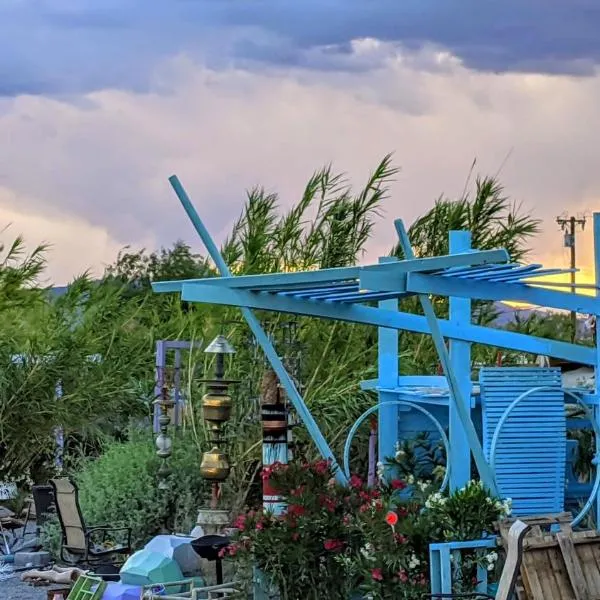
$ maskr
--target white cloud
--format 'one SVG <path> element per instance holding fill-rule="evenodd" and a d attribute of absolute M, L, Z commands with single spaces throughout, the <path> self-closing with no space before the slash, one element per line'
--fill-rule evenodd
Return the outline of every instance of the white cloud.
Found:
<path fill-rule="evenodd" d="M 66 100 L 21 95 L 0 105 L 0 180 L 7 192 L 0 197 L 1 219 L 13 213 L 14 229 L 26 231 L 33 219 L 55 245 L 53 277 L 62 282 L 86 263 L 95 267 L 120 245 L 168 244 L 180 236 L 198 246 L 194 233 L 168 185 L 167 176 L 178 173 L 213 234 L 220 242 L 243 206 L 245 189 L 259 183 L 280 192 L 283 204 L 292 205 L 312 171 L 330 160 L 359 184 L 384 154 L 392 150 L 402 170 L 386 208 L 389 222 L 379 223 L 369 257 L 388 250 L 395 239 L 391 219 L 400 216 L 408 222 L 429 208 L 442 192 L 452 196 L 461 193 L 472 158 L 477 156 L 480 173 L 494 173 L 512 150 L 501 176 L 508 193 L 545 220 L 546 232 L 540 240 L 537 256 L 560 259 L 562 239 L 554 224 L 554 217 L 563 211 L 600 210 L 600 172 L 597 168 L 596 145 L 600 135 L 600 112 L 595 99 L 600 95 L 600 78 L 514 74 L 487 74 L 469 70 L 455 58 L 434 48 L 414 54 L 372 39 L 354 42 L 351 54 L 338 59 L 370 65 L 368 69 L 336 71 L 271 68 L 259 72 L 237 69 L 213 71 L 182 56 L 167 61 L 157 70 L 151 93 L 122 92 L 110 89 Z M 590 252 L 582 248 L 580 255 L 589 262 Z M 80 223 L 71 229 L 66 218 Z M 70 257 L 77 245 L 77 262 Z M 94 242 L 87 250 L 86 239 Z"/>
<path fill-rule="evenodd" d="M 121 247 L 112 239 L 107 231 L 100 227 L 95 227 L 82 220 L 68 215 L 41 216 L 5 207 L 13 203 L 10 197 L 14 193 L 0 187 L 0 221 L 2 227 L 0 242 L 8 246 L 20 234 L 24 236 L 27 252 L 31 252 L 40 244 L 50 243 L 48 255 L 50 261 L 41 283 L 47 284 L 58 281 L 65 284 L 72 276 L 77 276 L 89 270 L 92 276 L 102 274 L 104 266 L 111 263 Z M 20 202 L 22 206 L 30 203 L 30 199 L 17 196 L 15 204 Z"/>

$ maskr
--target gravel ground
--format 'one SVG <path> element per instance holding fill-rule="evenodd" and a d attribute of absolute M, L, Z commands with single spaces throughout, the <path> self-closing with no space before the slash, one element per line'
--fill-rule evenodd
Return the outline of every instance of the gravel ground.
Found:
<path fill-rule="evenodd" d="M 20 580 L 20 573 L 17 573 L 8 580 L 0 581 L 0 598 L 3 600 L 47 600 L 49 589 L 56 589 L 56 586 L 40 587 L 34 587 Z"/>

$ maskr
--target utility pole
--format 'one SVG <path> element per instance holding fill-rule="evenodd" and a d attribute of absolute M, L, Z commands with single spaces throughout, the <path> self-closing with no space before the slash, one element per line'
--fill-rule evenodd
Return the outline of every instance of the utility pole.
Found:
<path fill-rule="evenodd" d="M 584 230 L 586 221 L 585 216 L 581 217 L 567 216 L 556 217 L 556 221 L 564 233 L 564 247 L 570 248 L 571 292 L 575 294 L 576 275 L 575 271 L 576 267 L 576 236 L 577 226 L 581 226 L 582 231 Z M 577 334 L 577 316 L 575 311 L 571 311 L 572 337 L 572 341 L 575 342 Z"/>

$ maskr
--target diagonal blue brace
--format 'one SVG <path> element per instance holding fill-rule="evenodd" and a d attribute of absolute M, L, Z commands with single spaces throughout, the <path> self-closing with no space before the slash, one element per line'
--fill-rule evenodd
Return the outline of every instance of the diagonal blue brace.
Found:
<path fill-rule="evenodd" d="M 499 496 L 494 472 L 485 460 L 484 453 L 468 411 L 459 385 L 454 374 L 447 349 L 430 298 L 425 294 L 418 294 L 439 357 L 448 383 L 452 404 L 461 422 L 482 481 L 495 496 Z M 414 254 L 410 242 L 402 221 L 399 219 L 394 222 L 401 246 L 407 259 L 414 259 Z"/>
<path fill-rule="evenodd" d="M 316 445 L 323 458 L 330 461 L 335 471 L 337 480 L 341 483 L 346 483 L 347 479 L 343 471 L 339 466 L 330 448 L 313 417 L 280 359 L 267 335 L 251 310 L 246 307 L 240 307 L 243 315 L 256 339 L 262 348 L 273 369 L 277 375 L 286 392 Z M 211 237 L 200 218 L 190 199 L 177 176 L 173 175 L 169 180 L 183 207 L 204 244 L 209 254 L 223 277 L 232 277 L 228 267 Z"/>

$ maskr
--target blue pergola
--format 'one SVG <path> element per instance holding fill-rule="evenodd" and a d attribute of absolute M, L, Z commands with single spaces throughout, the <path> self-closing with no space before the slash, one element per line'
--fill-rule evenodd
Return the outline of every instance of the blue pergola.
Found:
<path fill-rule="evenodd" d="M 450 255 L 422 258 L 415 257 L 402 221 L 395 221 L 396 232 L 405 256 L 404 260 L 387 257 L 372 265 L 248 276 L 232 276 L 218 250 L 177 177 L 173 176 L 170 181 L 187 214 L 220 272 L 221 277 L 215 278 L 159 282 L 152 285 L 156 292 L 178 292 L 184 301 L 235 306 L 239 307 L 323 457 L 338 465 L 328 444 L 252 310 L 274 311 L 372 325 L 379 328 L 379 374 L 376 380 L 363 382 L 363 388 L 377 390 L 379 397 L 379 456 L 393 455 L 398 436 L 398 399 L 406 396 L 406 379 L 399 376 L 398 330 L 431 335 L 444 372 L 449 398 L 451 486 L 462 486 L 470 477 L 470 456 L 471 452 L 483 482 L 494 492 L 498 492 L 494 470 L 488 464 L 471 418 L 471 344 L 476 343 L 571 361 L 594 367 L 597 374 L 600 361 L 600 344 L 594 348 L 471 324 L 471 300 L 514 301 L 598 316 L 600 312 L 597 286 L 591 286 L 594 296 L 580 294 L 570 288 L 566 291 L 544 287 L 540 277 L 570 272 L 564 269 L 544 269 L 540 264 L 524 265 L 511 262 L 506 250 L 479 251 L 471 249 L 470 232 L 460 231 L 450 233 Z M 594 215 L 594 248 L 596 281 L 600 282 L 600 212 Z M 449 319 L 437 319 L 430 296 L 448 296 L 450 300 Z M 418 296 L 424 316 L 399 311 L 398 300 L 410 296 Z M 598 413 L 599 382 L 593 393 L 585 394 L 585 403 L 593 407 L 596 423 L 600 421 Z M 428 385 L 433 378 L 412 377 L 413 385 Z M 344 470 L 337 468 L 338 479 L 346 481 Z"/>

